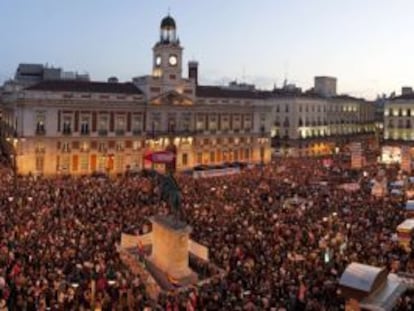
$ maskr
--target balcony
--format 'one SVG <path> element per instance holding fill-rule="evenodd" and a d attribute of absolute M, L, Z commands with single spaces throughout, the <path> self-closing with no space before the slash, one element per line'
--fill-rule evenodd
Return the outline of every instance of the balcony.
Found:
<path fill-rule="evenodd" d="M 80 133 L 80 135 L 85 136 L 89 135 L 90 133 L 91 132 L 87 129 L 83 130 L 81 130 Z"/>
<path fill-rule="evenodd" d="M 45 154 L 46 150 L 45 152 L 45 148 L 41 147 L 37 147 L 39 148 L 35 148 L 35 153 L 38 154 Z"/>
<path fill-rule="evenodd" d="M 99 129 L 98 131 L 98 135 L 101 136 L 107 136 L 108 134 L 108 130 L 106 129 Z"/>
<path fill-rule="evenodd" d="M 39 136 L 43 136 L 46 135 L 46 132 L 44 128 L 37 128 L 35 132 L 35 134 Z"/>
<path fill-rule="evenodd" d="M 142 134 L 142 129 L 133 129 L 132 132 L 133 135 L 137 136 L 141 136 Z"/>
<path fill-rule="evenodd" d="M 117 136 L 121 136 L 125 135 L 125 130 L 123 129 L 117 129 L 116 131 L 115 129 L 115 133 Z"/>
<path fill-rule="evenodd" d="M 72 133 L 71 128 L 64 128 L 62 132 L 63 135 L 71 135 Z"/>

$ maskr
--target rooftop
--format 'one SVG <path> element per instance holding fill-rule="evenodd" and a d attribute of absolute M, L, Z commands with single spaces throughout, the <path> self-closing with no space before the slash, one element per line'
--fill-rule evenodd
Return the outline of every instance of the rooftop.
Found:
<path fill-rule="evenodd" d="M 196 91 L 196 96 L 200 97 L 213 98 L 226 98 L 249 99 L 262 99 L 282 97 L 314 98 L 318 98 L 325 99 L 325 97 L 319 95 L 311 91 L 303 92 L 299 89 L 290 90 L 288 89 L 280 88 L 267 91 L 263 90 L 251 89 L 238 89 L 220 86 L 206 86 L 198 85 Z M 351 100 L 363 100 L 362 98 L 358 98 L 347 95 L 337 95 L 328 99 Z"/>
<path fill-rule="evenodd" d="M 109 93 L 130 94 L 141 95 L 142 93 L 134 84 L 130 82 L 124 83 L 111 83 L 105 82 L 85 81 L 63 80 L 56 80 L 52 81 L 43 81 L 25 89 L 31 91 L 43 91 L 66 92 L 71 92 L 94 93 Z"/>

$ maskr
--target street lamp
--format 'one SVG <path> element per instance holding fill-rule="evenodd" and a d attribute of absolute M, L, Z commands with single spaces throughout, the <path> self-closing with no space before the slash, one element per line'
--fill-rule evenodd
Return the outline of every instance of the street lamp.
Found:
<path fill-rule="evenodd" d="M 262 174 L 263 176 L 264 158 L 265 152 L 265 148 L 264 146 L 266 142 L 265 133 L 265 127 L 263 126 L 261 126 L 260 131 L 260 136 L 258 142 L 259 140 L 260 150 L 260 156 L 261 166 Z"/>

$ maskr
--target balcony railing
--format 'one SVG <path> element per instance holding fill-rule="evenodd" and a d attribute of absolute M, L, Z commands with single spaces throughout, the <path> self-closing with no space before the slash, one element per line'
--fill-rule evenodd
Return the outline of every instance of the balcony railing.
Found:
<path fill-rule="evenodd" d="M 64 130 L 63 128 L 62 134 L 65 135 L 71 135 L 72 134 L 72 130 L 69 128 L 65 128 Z"/>
<path fill-rule="evenodd" d="M 37 128 L 35 132 L 36 135 L 43 136 L 47 133 L 46 132 L 44 128 Z"/>
<path fill-rule="evenodd" d="M 117 136 L 121 136 L 125 135 L 125 130 L 123 129 L 117 129 L 116 131 L 115 129 L 115 133 Z"/>
<path fill-rule="evenodd" d="M 107 136 L 108 134 L 108 130 L 106 129 L 99 129 L 98 131 L 98 135 L 101 136 Z"/>

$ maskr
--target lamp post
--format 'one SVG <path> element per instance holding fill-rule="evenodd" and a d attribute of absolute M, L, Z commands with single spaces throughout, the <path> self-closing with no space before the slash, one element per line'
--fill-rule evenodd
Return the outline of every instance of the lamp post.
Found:
<path fill-rule="evenodd" d="M 166 173 L 170 173 L 174 174 L 176 170 L 176 163 L 177 149 L 174 143 L 175 137 L 176 139 L 175 132 L 175 123 L 173 122 L 169 122 L 168 127 L 168 134 L 169 144 L 166 148 L 168 151 L 173 153 L 174 154 L 174 158 L 172 162 L 164 165 L 166 165 Z"/>
<path fill-rule="evenodd" d="M 260 147 L 260 152 L 261 170 L 261 174 L 263 177 L 264 162 L 265 148 L 264 146 L 266 142 L 265 133 L 265 127 L 263 126 L 261 126 L 260 131 L 259 143 Z"/>
<path fill-rule="evenodd" d="M 9 148 L 10 155 L 10 159 L 14 177 L 14 184 L 16 190 L 17 188 L 17 163 L 18 149 L 22 148 L 20 144 L 20 147 L 19 144 L 25 141 L 25 137 L 19 137 L 16 130 L 14 132 L 12 137 L 7 137 L 6 140 L 8 144 Z"/>

